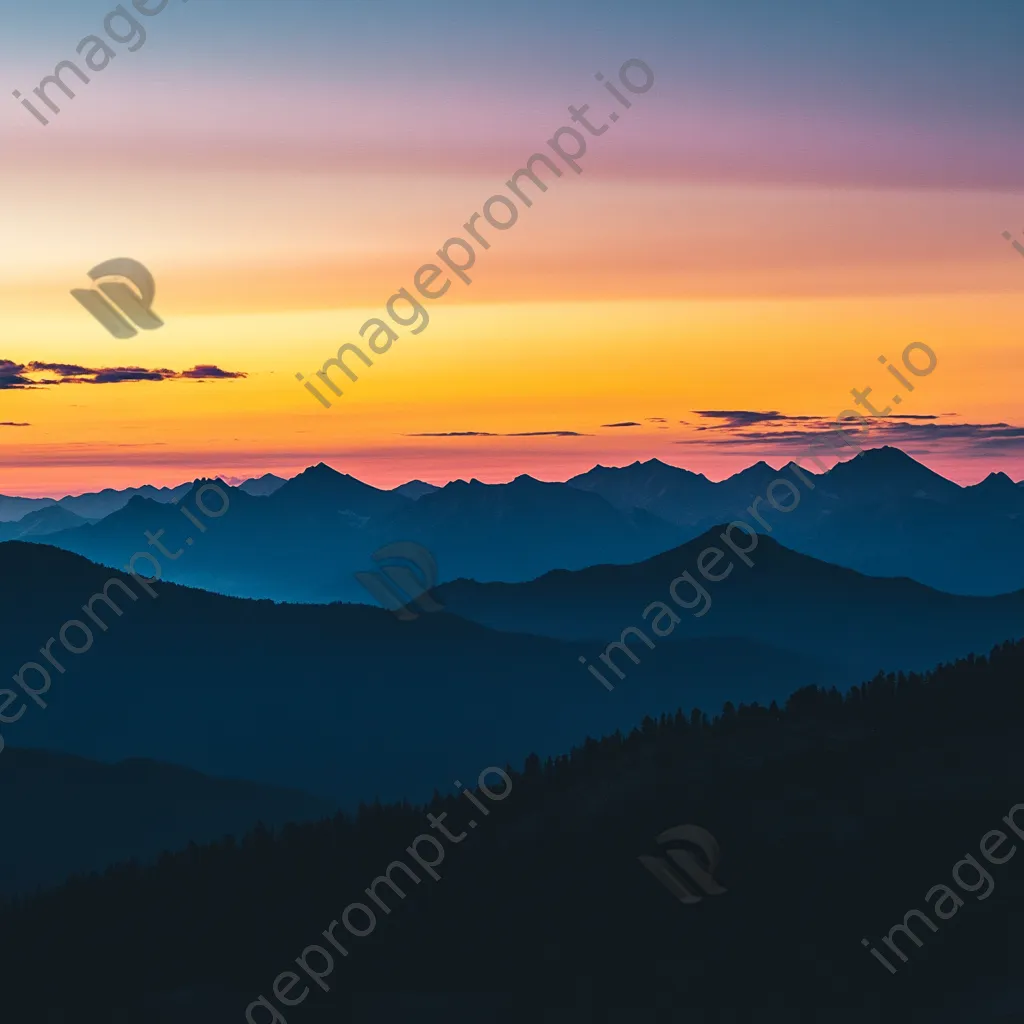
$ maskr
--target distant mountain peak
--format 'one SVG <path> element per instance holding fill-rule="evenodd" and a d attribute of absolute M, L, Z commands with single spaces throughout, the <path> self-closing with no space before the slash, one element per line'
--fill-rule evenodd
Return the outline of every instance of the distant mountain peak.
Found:
<path fill-rule="evenodd" d="M 400 498 L 400 503 L 408 500 L 390 491 L 385 491 L 364 482 L 349 474 L 341 472 L 321 462 L 309 467 L 276 490 L 273 496 L 279 500 L 296 493 L 315 495 L 333 499 L 341 498 L 354 500 L 371 496 L 377 496 L 385 499 L 389 507 L 394 507 L 394 501 Z"/>
<path fill-rule="evenodd" d="M 815 476 L 816 474 L 808 468 L 800 465 L 797 461 L 792 460 L 784 466 L 780 472 L 783 473 L 788 472 L 792 474 L 795 471 L 799 471 L 808 476 Z"/>
<path fill-rule="evenodd" d="M 900 449 L 889 445 L 863 451 L 853 458 L 839 463 L 826 473 L 825 477 L 831 485 L 839 487 L 853 487 L 859 491 L 868 488 L 879 497 L 901 495 L 905 497 L 928 498 L 935 500 L 954 500 L 962 491 L 959 485 L 949 480 L 918 461 Z"/>
<path fill-rule="evenodd" d="M 689 478 L 707 480 L 703 473 L 696 473 L 688 469 L 667 463 L 657 458 L 652 458 L 644 462 L 638 462 L 633 464 L 639 467 L 652 471 L 685 476 Z"/>
<path fill-rule="evenodd" d="M 778 471 L 775 470 L 762 459 L 728 478 L 729 482 L 741 482 L 748 485 L 752 483 L 757 484 L 777 475 Z"/>
<path fill-rule="evenodd" d="M 868 449 L 858 454 L 858 459 L 875 464 L 898 465 L 914 464 L 918 466 L 922 465 L 910 455 L 895 446 L 884 445 L 877 448 Z"/>
<path fill-rule="evenodd" d="M 237 481 L 232 484 L 241 491 L 255 497 L 266 497 L 272 494 L 286 483 L 286 479 L 269 472 L 257 478 L 252 478 L 241 481 Z"/>
<path fill-rule="evenodd" d="M 297 485 L 300 490 L 311 486 L 319 488 L 335 488 L 343 483 L 347 483 L 369 488 L 371 485 L 364 484 L 356 478 L 348 474 L 342 473 L 323 462 L 319 462 L 315 465 L 308 467 L 290 480 L 287 484 L 275 493 L 279 493 L 285 489 L 294 490 Z"/>
<path fill-rule="evenodd" d="M 322 461 L 312 466 L 308 467 L 299 474 L 297 478 L 303 477 L 310 478 L 315 478 L 320 477 L 324 478 L 342 476 L 344 475 Z"/>
<path fill-rule="evenodd" d="M 831 473 L 869 470 L 876 473 L 892 474 L 897 473 L 905 475 L 912 473 L 919 477 L 925 475 L 942 481 L 947 484 L 951 483 L 902 450 L 893 446 L 887 445 L 859 452 L 854 458 L 840 462 L 830 471 Z"/>
<path fill-rule="evenodd" d="M 980 496 L 989 501 L 995 501 L 1001 498 L 1013 498 L 1018 505 L 1020 500 L 1020 487 L 1005 472 L 991 472 L 982 480 L 976 484 L 968 486 L 965 490 L 976 496 Z"/>
<path fill-rule="evenodd" d="M 415 501 L 426 495 L 434 493 L 442 488 L 418 479 L 414 479 L 393 488 L 393 492 Z"/>
<path fill-rule="evenodd" d="M 1006 473 L 1001 471 L 991 472 L 980 482 L 978 486 L 983 486 L 1016 487 L 1016 485 Z"/>

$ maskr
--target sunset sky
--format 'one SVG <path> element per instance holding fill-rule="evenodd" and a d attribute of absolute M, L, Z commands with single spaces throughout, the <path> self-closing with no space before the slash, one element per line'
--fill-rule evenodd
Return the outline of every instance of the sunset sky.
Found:
<path fill-rule="evenodd" d="M 720 478 L 760 458 L 779 465 L 807 448 L 806 435 L 854 404 L 850 389 L 869 387 L 883 407 L 899 388 L 878 357 L 897 364 L 908 342 L 930 345 L 939 363 L 915 388 L 874 434 L 963 483 L 1000 469 L 1024 479 L 1024 260 L 1001 235 L 1005 229 L 1024 242 L 1024 82 L 1019 66 L 1024 10 L 1019 3 L 703 0 L 482 3 L 478 0 L 175 0 L 142 23 L 148 38 L 136 51 L 108 39 L 117 56 L 86 85 L 66 75 L 76 92 L 43 127 L 18 101 L 74 52 L 80 39 L 101 29 L 111 0 L 3 3 L 7 100 L 0 107 L 5 182 L 0 214 L 0 494 L 59 495 L 112 486 L 177 483 L 201 475 L 291 474 L 321 460 L 383 487 L 409 480 L 562 478 L 593 466 L 657 458 Z M 384 305 L 449 238 L 537 151 L 551 154 L 563 171 L 506 232 L 478 224 L 492 246 L 440 299 L 423 300 L 431 320 L 418 335 L 396 325 L 399 339 L 353 382 L 326 410 L 294 378 L 309 378 Z M 114 339 L 70 296 L 94 265 L 118 256 L 138 259 L 154 274 L 160 329 Z M 595 125 L 621 115 L 580 157 L 581 175 L 559 162 L 545 142 L 585 103 Z M 620 64 L 635 57 L 653 69 L 654 86 L 624 110 L 594 75 L 618 84 Z M 158 380 L 124 380 L 115 368 L 159 369 Z"/>

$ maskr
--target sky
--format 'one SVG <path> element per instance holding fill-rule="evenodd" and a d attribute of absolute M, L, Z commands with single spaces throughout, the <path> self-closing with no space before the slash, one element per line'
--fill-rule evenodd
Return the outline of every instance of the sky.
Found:
<path fill-rule="evenodd" d="M 1024 87 L 1018 53 L 1024 14 L 1019 4 L 861 0 L 584 3 L 370 0 L 172 0 L 148 18 L 128 5 L 146 40 L 122 17 L 104 31 L 110 0 L 1 1 L 8 99 L 0 105 L 5 181 L 0 216 L 0 493 L 56 496 L 109 486 L 176 483 L 202 475 L 290 475 L 320 460 L 382 487 L 414 478 L 506 480 L 524 472 L 546 479 L 654 457 L 720 478 L 762 458 L 777 466 L 795 456 L 866 388 L 890 416 L 871 418 L 871 443 L 893 443 L 964 484 L 998 470 L 1023 479 L 1024 260 L 1002 233 L 1024 244 Z M 533 202 L 491 207 L 506 229 L 475 221 L 489 248 L 477 245 L 468 283 L 445 267 L 446 293 L 420 302 L 430 321 L 397 299 L 398 326 L 385 309 L 400 288 L 416 296 L 415 274 L 496 194 L 514 199 L 505 183 L 539 151 L 562 173 L 539 169 L 548 190 L 521 183 Z M 71 296 L 97 264 L 122 256 L 142 262 L 153 275 L 159 328 L 116 339 Z M 32 94 L 52 69 L 94 33 L 115 53 L 85 84 L 66 71 L 74 100 L 51 88 L 58 114 Z M 573 167 L 547 144 L 584 104 L 597 136 L 576 125 L 587 148 Z M 355 382 L 331 370 L 340 398 L 314 377 L 344 342 L 360 343 L 373 365 L 350 358 Z M 370 354 L 359 329 L 380 317 L 398 334 L 386 351 Z M 929 375 L 910 378 L 900 355 L 915 342 L 936 353 Z M 645 64 L 654 78 L 646 92 L 628 92 L 619 75 L 627 60 Z M 50 119 L 45 127 L 11 93 L 16 89 Z M 295 377 L 299 372 L 332 400 L 327 409 Z M 879 357 L 899 368 L 915 390 L 899 385 Z M 626 78 L 643 87 L 647 73 L 634 62 Z"/>

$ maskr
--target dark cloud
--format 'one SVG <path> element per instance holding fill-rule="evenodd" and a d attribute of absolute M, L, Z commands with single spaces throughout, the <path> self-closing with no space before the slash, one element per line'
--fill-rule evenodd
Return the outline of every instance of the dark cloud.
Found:
<path fill-rule="evenodd" d="M 158 381 L 180 379 L 202 380 L 209 379 L 231 379 L 247 377 L 245 372 L 227 371 L 211 364 L 200 364 L 188 370 L 179 372 L 166 368 L 149 369 L 135 366 L 91 368 L 75 364 L 54 363 L 35 361 L 25 364 L 19 364 L 7 359 L 0 359 L 0 389 L 33 388 L 63 384 L 112 384 L 136 381 Z M 57 378 L 31 379 L 26 373 L 36 374 L 44 372 L 55 373 Z"/>
<path fill-rule="evenodd" d="M 640 422 L 628 421 L 611 423 L 601 425 L 602 428 L 611 428 L 634 427 L 641 426 Z"/>
<path fill-rule="evenodd" d="M 26 366 L 14 362 L 8 359 L 0 359 L 0 389 L 11 389 L 31 387 L 35 384 L 28 378 L 22 375 Z"/>
<path fill-rule="evenodd" d="M 0 427 L 27 427 L 32 424 L 26 423 L 12 422 L 8 421 L 6 422 L 0 422 Z"/>
<path fill-rule="evenodd" d="M 665 418 L 661 417 L 647 417 L 645 422 L 658 423 L 666 423 L 668 422 Z"/>
<path fill-rule="evenodd" d="M 694 414 L 706 419 L 714 419 L 723 420 L 727 422 L 710 427 L 705 426 L 696 428 L 700 430 L 714 430 L 744 427 L 763 422 L 797 422 L 822 421 L 822 416 L 787 416 L 775 410 L 767 411 L 731 410 L 693 410 Z"/>
<path fill-rule="evenodd" d="M 87 377 L 78 375 L 62 379 L 61 383 L 109 384 L 140 380 L 159 381 L 169 378 L 159 370 L 148 370 L 138 367 L 119 367 L 91 371 L 92 375 Z"/>
<path fill-rule="evenodd" d="M 874 444 L 934 446 L 933 451 L 955 450 L 963 454 L 978 454 L 999 450 L 1024 450 L 1024 427 L 1001 422 L 976 424 L 969 423 L 955 424 L 933 422 L 938 416 L 909 415 L 869 418 L 867 427 L 852 420 L 845 421 L 845 432 L 862 447 L 869 437 Z M 763 430 L 737 430 L 730 435 L 701 440 L 700 444 L 718 447 L 745 448 L 756 445 L 762 451 L 769 449 L 778 454 L 806 452 L 818 439 L 837 444 L 834 423 L 823 421 L 803 429 Z M 924 452 L 930 450 L 926 447 L 918 450 Z"/>
<path fill-rule="evenodd" d="M 194 367 L 192 369 L 183 371 L 179 376 L 183 378 L 198 379 L 216 378 L 217 379 L 230 379 L 243 378 L 248 375 L 243 372 L 233 372 L 224 370 L 214 365 L 201 364 Z"/>
<path fill-rule="evenodd" d="M 950 439 L 967 440 L 973 442 L 983 442 L 990 445 L 1005 441 L 1012 442 L 1015 447 L 1024 437 L 1024 427 L 999 422 L 983 424 L 894 423 L 885 428 L 885 435 L 897 440 L 904 439 L 913 440 Z"/>

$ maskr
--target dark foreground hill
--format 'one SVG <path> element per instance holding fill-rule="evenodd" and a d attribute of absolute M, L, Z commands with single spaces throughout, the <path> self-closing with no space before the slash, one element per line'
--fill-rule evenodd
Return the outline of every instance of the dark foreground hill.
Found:
<path fill-rule="evenodd" d="M 303 974 L 291 997 L 312 989 L 303 1004 L 282 1010 L 272 984 L 354 901 L 370 902 L 364 890 L 426 826 L 423 807 L 365 807 L 355 821 L 344 817 L 181 852 L 150 868 L 122 867 L 100 878 L 82 879 L 0 912 L 0 958 L 13 979 L 4 1007 L 18 1022 L 96 1020 L 112 1024 L 240 1020 L 260 993 L 279 1009 L 278 1018 L 258 1009 L 249 1020 L 375 1022 L 438 1021 L 651 1022 L 906 1024 L 1017 1021 L 1024 984 L 1024 861 L 1014 856 L 1024 837 L 1024 644 L 1007 646 L 923 676 L 881 676 L 845 695 L 812 689 L 795 692 L 784 709 L 729 706 L 712 722 L 698 712 L 646 720 L 639 731 L 589 742 L 552 762 L 531 757 L 477 831 L 465 829 L 472 807 L 457 796 L 436 799 L 431 808 L 460 839 L 438 866 L 439 881 L 406 882 L 402 900 L 384 888 L 387 907 L 366 939 L 337 930 L 346 943 L 321 991 Z M 721 847 L 720 893 L 685 906 L 638 864 L 639 854 L 658 854 L 655 835 L 681 823 L 708 829 Z M 1001 830 L 997 866 L 980 853 L 991 830 Z M 861 943 L 886 951 L 897 970 L 891 974 Z M 880 940 L 889 933 L 906 956 L 898 959 Z M 935 913 L 937 884 L 953 893 Z M 919 942 L 892 928 L 907 920 Z M 969 853 L 991 881 L 963 862 Z M 1016 830 L 1002 820 L 1015 806 Z M 905 916 L 914 907 L 933 924 Z"/>
<path fill-rule="evenodd" d="M 268 826 L 323 817 L 337 809 L 331 803 L 300 792 L 205 776 L 192 770 L 146 760 L 125 761 L 112 765 L 49 751 L 6 749 L 0 757 L 0 803 L 3 807 L 4 842 L 0 845 L 0 895 L 32 891 L 37 885 L 54 885 L 72 874 L 100 870 L 113 863 L 131 858 L 149 860 L 163 851 L 183 848 L 188 842 L 207 842 L 245 833 L 261 822 Z"/>
<path fill-rule="evenodd" d="M 449 611 L 493 628 L 579 641 L 587 657 L 601 668 L 598 658 L 608 643 L 619 640 L 623 629 L 635 625 L 660 647 L 698 638 L 740 637 L 804 653 L 828 664 L 835 684 L 852 684 L 882 668 L 922 670 L 938 662 L 987 650 L 1005 638 L 1024 636 L 1024 591 L 995 597 L 968 597 L 945 594 L 908 579 L 873 578 L 795 552 L 762 535 L 744 563 L 721 539 L 724 524 L 677 548 L 631 566 L 600 565 L 574 572 L 556 571 L 530 582 L 514 584 L 456 581 L 437 588 L 434 595 Z M 707 547 L 717 547 L 726 556 L 715 563 L 703 562 L 710 575 L 726 577 L 712 583 L 697 570 L 698 557 Z M 680 580 L 676 590 L 680 601 L 693 607 L 689 612 L 673 601 L 669 586 L 686 571 L 708 596 L 701 596 L 691 581 Z M 646 669 L 632 665 L 624 654 L 613 652 L 614 661 L 636 681 Z M 652 656 L 642 639 L 634 634 L 627 642 L 644 665 Z M 682 620 L 674 625 L 656 609 L 642 615 L 655 602 L 663 602 Z M 751 539 L 735 529 L 736 546 L 750 548 Z M 669 634 L 659 639 L 651 624 Z"/>
<path fill-rule="evenodd" d="M 544 754 L 565 750 L 584 736 L 630 728 L 644 717 L 686 700 L 719 702 L 726 692 L 739 699 L 768 701 L 797 685 L 827 679 L 826 669 L 812 658 L 739 639 L 701 640 L 656 651 L 639 682 L 608 693 L 578 664 L 579 646 L 550 639 L 497 632 L 442 612 L 403 622 L 382 610 L 360 605 L 291 605 L 231 598 L 157 581 L 152 598 L 129 576 L 134 602 L 116 586 L 108 588 L 121 616 L 102 602 L 91 602 L 105 632 L 82 611 L 112 572 L 55 548 L 14 542 L 0 545 L 0 578 L 17 582 L 0 591 L 0 677 L 10 680 L 26 662 L 47 663 L 40 651 L 73 618 L 92 628 L 91 646 L 78 655 L 68 653 L 59 640 L 49 646 L 65 673 L 50 667 L 50 687 L 40 698 L 46 708 L 26 700 L 5 710 L 18 721 L 0 726 L 7 746 L 56 749 L 105 762 L 141 756 L 190 767 L 208 774 L 292 787 L 353 807 L 359 798 L 423 798 L 484 760 L 519 761 L 533 749 Z M 71 644 L 84 649 L 88 639 L 77 625 L 65 633 Z M 26 684 L 42 690 L 41 672 L 28 669 Z"/>

